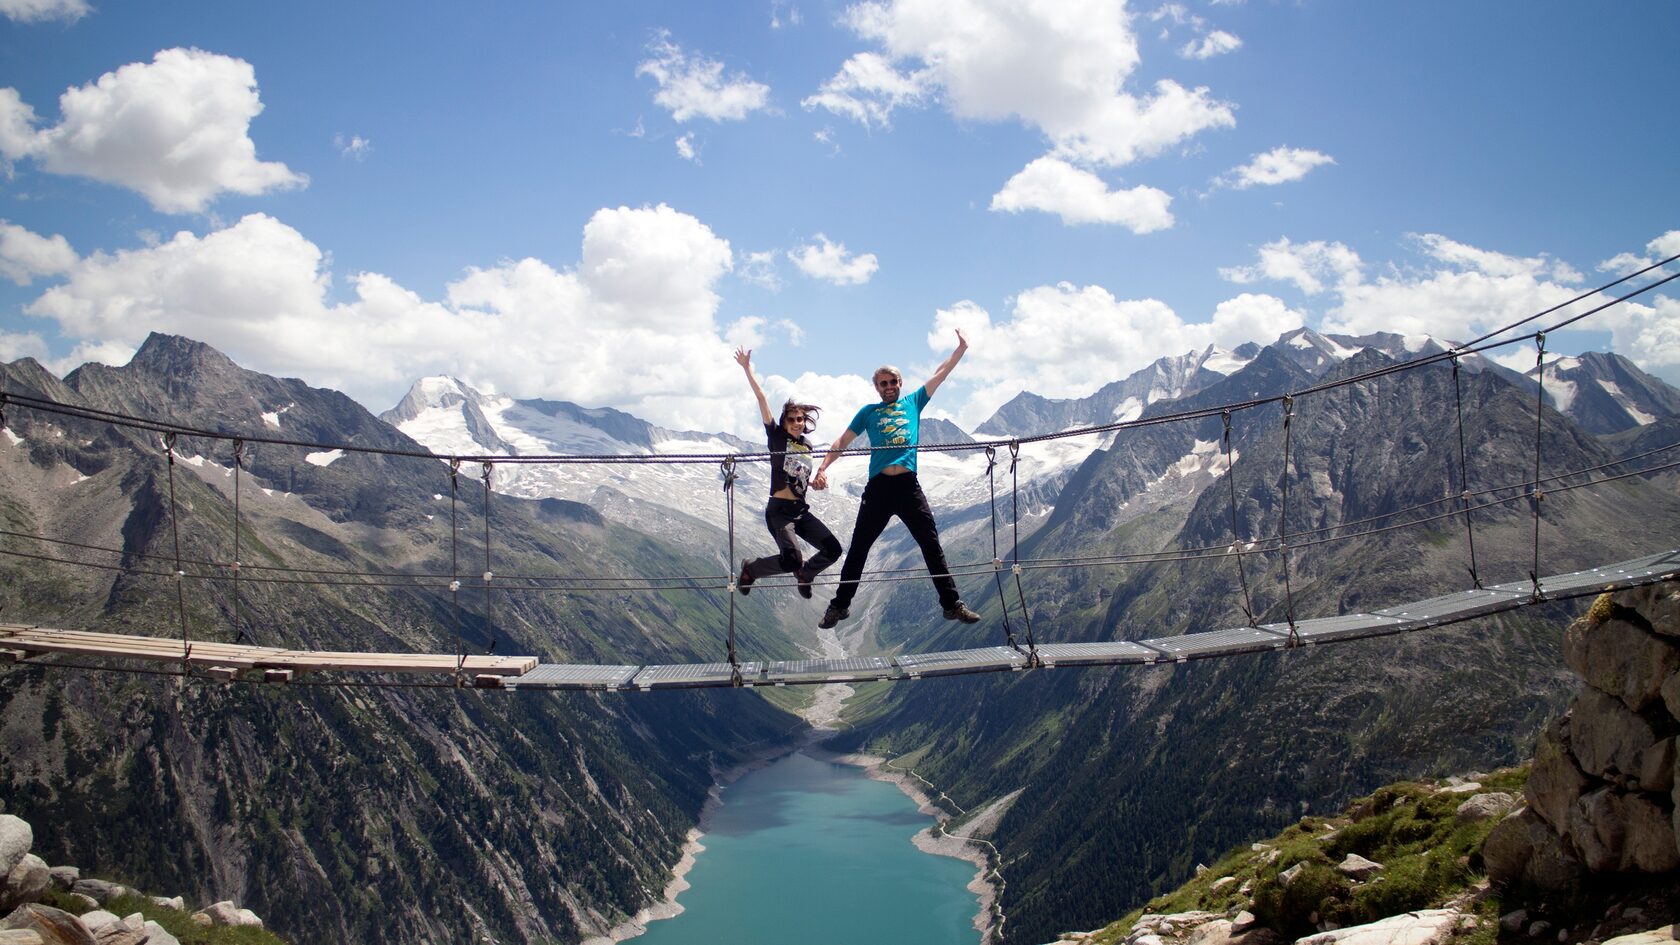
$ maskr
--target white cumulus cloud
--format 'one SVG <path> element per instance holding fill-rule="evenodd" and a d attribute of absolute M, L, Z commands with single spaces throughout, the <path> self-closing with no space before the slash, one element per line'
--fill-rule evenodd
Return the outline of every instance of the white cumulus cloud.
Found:
<path fill-rule="evenodd" d="M 700 221 L 667 206 L 601 209 L 583 227 L 580 258 L 565 268 L 531 257 L 468 270 L 437 299 L 427 298 L 380 273 L 354 273 L 335 301 L 327 254 L 296 230 L 266 215 L 251 214 L 227 228 L 202 235 L 182 231 L 151 246 L 85 256 L 54 286 L 28 305 L 26 313 L 54 321 L 61 336 L 90 346 L 137 346 L 152 329 L 203 340 L 256 370 L 341 389 L 376 411 L 396 402 L 416 377 L 444 373 L 520 397 L 545 397 L 620 408 L 672 428 L 752 430 L 754 408 L 742 387 L 728 339 L 763 330 L 763 321 L 737 329 L 718 320 L 717 282 L 733 267 L 731 246 Z"/>
<path fill-rule="evenodd" d="M 84 0 L 0 0 L 0 14 L 16 22 L 28 23 L 55 20 L 72 22 L 91 12 L 93 8 Z"/>
<path fill-rule="evenodd" d="M 1336 163 L 1332 157 L 1317 151 L 1280 146 L 1264 153 L 1254 155 L 1247 164 L 1233 169 L 1214 181 L 1215 186 L 1229 186 L 1239 190 L 1258 185 L 1268 186 L 1300 180 L 1316 167 Z"/>
<path fill-rule="evenodd" d="M 819 94 L 805 100 L 806 108 L 820 107 L 868 124 L 884 125 L 896 108 L 940 101 L 957 119 L 981 121 L 1018 120 L 1043 131 L 1060 157 L 1083 164 L 1118 165 L 1158 153 L 1202 131 L 1234 124 L 1233 110 L 1204 88 L 1188 89 L 1170 79 L 1159 79 L 1147 90 L 1131 90 L 1127 84 L 1139 64 L 1138 46 L 1123 0 L 874 0 L 849 7 L 844 18 L 849 28 L 877 48 L 852 56 Z"/>
<path fill-rule="evenodd" d="M 176 49 L 159 51 L 150 63 L 132 63 L 105 74 L 90 84 L 67 90 L 59 99 L 61 119 L 57 125 L 38 129 L 34 110 L 12 89 L 0 89 L 0 155 L 13 162 L 27 158 L 49 173 L 82 176 L 132 189 L 144 195 L 156 210 L 170 213 L 199 212 L 224 191 L 250 195 L 305 185 L 308 179 L 277 162 L 258 161 L 249 126 L 262 109 L 253 68 L 244 60 L 193 49 Z"/>
<path fill-rule="evenodd" d="M 1264 280 L 1291 282 L 1305 294 L 1314 295 L 1324 291 L 1330 285 L 1348 285 L 1357 283 L 1361 278 L 1362 263 L 1357 253 L 1339 242 L 1314 241 L 1296 244 L 1285 237 L 1261 247 L 1258 262 L 1251 266 L 1220 268 L 1220 275 L 1229 281 L 1246 284 Z"/>
<path fill-rule="evenodd" d="M 992 196 L 991 210 L 1015 213 L 1034 210 L 1058 214 L 1065 224 L 1118 224 L 1140 234 L 1170 228 L 1174 220 L 1170 210 L 1171 196 L 1155 187 L 1140 186 L 1125 190 L 1113 190 L 1096 174 L 1054 157 L 1045 156 L 1035 160 L 1009 180 L 1000 192 Z"/>
<path fill-rule="evenodd" d="M 0 275 L 21 286 L 27 285 L 38 277 L 56 275 L 67 272 L 79 258 L 63 235 L 45 237 L 5 220 L 0 220 Z"/>
<path fill-rule="evenodd" d="M 868 282 L 878 268 L 878 260 L 874 254 L 868 253 L 854 255 L 848 251 L 843 243 L 835 243 L 820 233 L 815 236 L 816 241 L 789 252 L 788 257 L 807 276 L 838 285 L 854 285 Z"/>
<path fill-rule="evenodd" d="M 1103 287 L 1063 284 L 1036 287 L 1020 294 L 1008 319 L 995 322 L 983 307 L 965 300 L 938 312 L 926 340 L 931 350 L 944 355 L 954 345 L 954 329 L 963 330 L 971 345 L 954 377 L 972 385 L 972 394 L 960 409 L 959 424 L 972 429 L 1023 389 L 1051 398 L 1084 397 L 1166 355 L 1204 349 L 1210 344 L 1228 349 L 1253 340 L 1269 340 L 1303 324 L 1303 315 L 1272 296 L 1245 293 L 1219 304 L 1207 322 L 1187 322 L 1167 304 L 1156 299 L 1120 300 Z"/>
<path fill-rule="evenodd" d="M 1185 59 L 1205 60 L 1221 54 L 1232 52 L 1241 47 L 1243 41 L 1233 34 L 1222 30 L 1215 30 L 1188 42 L 1180 50 L 1180 55 Z"/>
<path fill-rule="evenodd" d="M 1647 243 L 1643 254 L 1624 252 L 1598 264 L 1597 270 L 1618 275 L 1623 275 L 1638 271 L 1650 266 L 1659 261 L 1680 254 L 1680 230 L 1671 230 Z"/>
<path fill-rule="evenodd" d="M 718 122 L 743 119 L 753 112 L 768 107 L 769 87 L 741 75 L 725 76 L 723 63 L 685 50 L 670 40 L 668 34 L 662 33 L 649 46 L 650 57 L 637 65 L 636 74 L 653 77 L 658 87 L 653 101 L 671 112 L 673 119 L 680 123 L 699 117 Z"/>

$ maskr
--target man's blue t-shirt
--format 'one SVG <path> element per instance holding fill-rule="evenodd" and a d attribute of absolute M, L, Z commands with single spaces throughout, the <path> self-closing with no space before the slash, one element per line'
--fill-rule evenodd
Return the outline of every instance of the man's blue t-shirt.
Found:
<path fill-rule="evenodd" d="M 919 440 L 919 420 L 921 412 L 930 398 L 924 386 L 891 403 L 874 403 L 860 409 L 847 428 L 855 435 L 861 435 L 867 430 L 871 447 L 878 447 L 870 455 L 869 477 L 873 478 L 887 466 L 898 465 L 914 472 L 916 468 L 916 450 Z"/>

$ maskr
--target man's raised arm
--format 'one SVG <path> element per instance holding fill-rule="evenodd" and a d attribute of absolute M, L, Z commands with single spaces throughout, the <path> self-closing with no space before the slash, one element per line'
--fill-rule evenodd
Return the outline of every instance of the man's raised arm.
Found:
<path fill-rule="evenodd" d="M 958 342 L 954 351 L 937 369 L 924 385 L 924 390 L 930 398 L 937 389 L 946 379 L 967 350 L 968 344 L 962 332 L 959 328 L 956 332 Z"/>
<path fill-rule="evenodd" d="M 819 468 L 811 481 L 811 487 L 821 490 L 827 488 L 826 470 L 845 450 L 848 445 L 852 442 L 856 435 L 848 428 L 834 441 Z"/>

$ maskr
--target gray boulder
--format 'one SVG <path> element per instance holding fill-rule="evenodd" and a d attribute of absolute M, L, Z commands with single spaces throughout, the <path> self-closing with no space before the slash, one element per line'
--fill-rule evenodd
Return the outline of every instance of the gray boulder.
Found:
<path fill-rule="evenodd" d="M 1663 794 L 1670 792 L 1675 783 L 1674 776 L 1677 738 L 1669 737 L 1646 750 L 1642 758 L 1639 776 L 1639 788 L 1644 791 Z"/>
<path fill-rule="evenodd" d="M 1384 867 L 1379 863 L 1370 860 L 1357 854 L 1349 853 L 1337 867 L 1340 872 L 1358 881 L 1364 881 L 1382 871 Z"/>
<path fill-rule="evenodd" d="M 1603 945 L 1671 945 L 1680 939 L 1680 924 L 1677 924 L 1645 932 L 1614 937 L 1604 942 Z"/>
<path fill-rule="evenodd" d="M 72 866 L 59 866 L 48 869 L 54 889 L 63 892 L 68 892 L 73 889 L 74 885 L 80 878 L 79 868 Z"/>
<path fill-rule="evenodd" d="M 1503 792 L 1475 794 L 1458 806 L 1455 813 L 1457 823 L 1471 823 L 1505 815 L 1515 807 L 1519 800 L 1516 795 Z"/>
<path fill-rule="evenodd" d="M 1660 692 L 1665 706 L 1671 716 L 1680 719 L 1680 671 L 1669 677 L 1662 685 Z"/>
<path fill-rule="evenodd" d="M 71 892 L 89 896 L 101 905 L 119 896 L 127 894 L 129 890 L 121 885 L 97 879 L 78 879 L 72 887 Z"/>
<path fill-rule="evenodd" d="M 148 936 L 147 945 L 182 945 L 178 939 L 154 921 L 149 920 L 145 923 Z"/>
<path fill-rule="evenodd" d="M 217 902 L 195 914 L 195 916 L 205 916 L 213 925 L 228 926 L 247 926 L 262 927 L 262 920 L 249 910 L 240 908 L 231 901 Z"/>
<path fill-rule="evenodd" d="M 9 873 L 31 851 L 33 839 L 32 828 L 26 821 L 9 814 L 0 814 L 0 876 Z"/>
<path fill-rule="evenodd" d="M 46 863 L 34 854 L 25 854 L 18 864 L 9 871 L 0 885 L 0 912 L 7 912 L 21 905 L 37 902 L 46 895 L 51 886 L 51 877 Z"/>
<path fill-rule="evenodd" d="M 1583 867 L 1578 857 L 1532 809 L 1525 809 L 1508 817 L 1493 829 L 1484 843 L 1482 853 L 1488 876 L 1493 883 L 1502 887 L 1537 890 L 1544 893 L 1560 893 L 1576 888 L 1583 873 Z"/>
<path fill-rule="evenodd" d="M 38 904 L 30 904 L 20 907 L 0 921 L 0 929 L 25 929 L 35 931 L 41 938 L 44 945 L 98 945 L 92 934 L 78 918 L 64 911 Z"/>
<path fill-rule="evenodd" d="M 32 930 L 18 929 L 16 930 L 0 930 L 0 945 L 43 945 L 43 940 L 39 933 Z"/>

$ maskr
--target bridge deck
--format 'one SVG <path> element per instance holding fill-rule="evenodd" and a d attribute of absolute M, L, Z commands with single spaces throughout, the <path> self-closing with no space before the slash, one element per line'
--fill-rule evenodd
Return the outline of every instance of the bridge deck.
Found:
<path fill-rule="evenodd" d="M 181 640 L 0 624 L 0 655 L 19 661 L 46 652 L 200 665 L 223 677 L 246 671 L 282 672 L 264 679 L 290 679 L 289 671 L 463 674 L 479 685 L 514 689 L 618 691 L 735 686 L 738 682 L 730 664 L 618 665 L 543 664 L 534 657 L 308 651 L 194 641 L 184 650 Z M 1464 591 L 1369 612 L 1297 621 L 1292 634 L 1289 624 L 1269 624 L 1142 640 L 1043 644 L 1036 648 L 1041 666 L 1146 665 L 1278 650 L 1290 646 L 1292 636 L 1302 645 L 1338 642 L 1423 629 L 1548 601 L 1649 584 L 1680 576 L 1680 549 L 1600 567 L 1541 578 L 1537 595 L 1533 582 L 1523 581 Z M 1031 668 L 1027 650 L 995 646 L 964 650 L 879 657 L 742 663 L 739 686 L 798 685 L 879 680 L 905 681 L 934 676 L 1015 671 Z"/>

